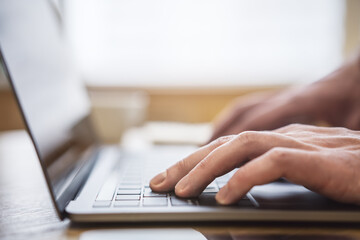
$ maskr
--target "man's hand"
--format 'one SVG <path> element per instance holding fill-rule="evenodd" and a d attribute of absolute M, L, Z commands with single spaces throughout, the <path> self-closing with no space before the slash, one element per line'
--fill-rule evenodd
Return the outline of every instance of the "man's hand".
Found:
<path fill-rule="evenodd" d="M 179 197 L 193 197 L 198 195 L 216 178 L 238 167 L 239 168 L 230 180 L 216 195 L 216 200 L 222 204 L 229 204 L 234 203 L 247 193 L 253 186 L 268 183 L 282 177 L 294 183 L 302 185 L 309 189 L 339 201 L 360 204 L 360 132 L 342 128 L 329 128 L 296 124 L 270 131 L 246 131 L 239 134 L 222 137 L 201 148 L 189 156 L 155 177 L 150 181 L 150 186 L 153 190 L 162 192 L 174 190 Z"/>
<path fill-rule="evenodd" d="M 272 130 L 292 123 L 315 124 L 320 122 L 332 126 L 338 126 L 345 127 L 356 130 L 360 130 L 360 54 L 359 59 L 355 59 L 343 65 L 341 68 L 325 77 L 321 80 L 307 86 L 297 88 L 287 89 L 279 93 L 269 93 L 255 94 L 238 98 L 218 116 L 214 123 L 214 131 L 210 141 L 212 141 L 220 137 L 239 133 L 243 131 L 254 130 Z"/>

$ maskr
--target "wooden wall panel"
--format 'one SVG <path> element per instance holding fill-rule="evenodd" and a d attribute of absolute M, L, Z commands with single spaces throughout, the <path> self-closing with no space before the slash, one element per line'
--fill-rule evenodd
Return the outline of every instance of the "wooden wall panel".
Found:
<path fill-rule="evenodd" d="M 149 103 L 147 113 L 147 120 L 154 121 L 175 121 L 195 123 L 211 121 L 216 115 L 220 111 L 236 97 L 249 93 L 259 91 L 280 89 L 281 85 L 277 87 L 224 88 L 220 89 L 183 89 L 179 88 L 165 89 L 148 88 L 140 89 L 127 89 L 115 87 L 88 87 L 90 93 L 95 92 L 108 93 L 112 94 L 135 91 L 143 91 L 148 95 Z M 18 129 L 23 129 L 24 125 L 14 97 L 9 89 L 0 89 L 0 131 Z"/>
<path fill-rule="evenodd" d="M 9 89 L 0 89 L 0 131 L 19 129 L 23 129 L 24 127 L 23 121 L 18 108 L 14 97 L 12 93 Z"/>
<path fill-rule="evenodd" d="M 98 92 L 115 94 L 118 93 L 136 91 L 142 91 L 148 95 L 149 99 L 149 104 L 148 108 L 147 119 L 151 121 L 173 121 L 190 122 L 195 123 L 212 121 L 215 116 L 228 104 L 237 97 L 242 95 L 258 91 L 278 90 L 285 86 L 274 86 L 270 87 L 240 87 L 211 89 L 189 88 L 150 88 L 152 87 L 131 89 L 115 87 L 88 87 L 90 94 Z"/>

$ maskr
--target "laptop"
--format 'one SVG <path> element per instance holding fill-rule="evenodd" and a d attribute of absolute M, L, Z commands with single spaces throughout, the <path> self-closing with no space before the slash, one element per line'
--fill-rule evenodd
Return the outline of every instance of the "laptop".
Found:
<path fill-rule="evenodd" d="M 236 204 L 231 206 L 218 206 L 214 197 L 216 193 L 231 178 L 232 172 L 218 178 L 209 185 L 199 197 L 188 199 L 179 198 L 173 193 L 156 193 L 151 191 L 148 184 L 150 178 L 170 165 L 191 153 L 196 148 L 189 146 L 160 146 L 144 151 L 131 152 L 122 150 L 116 146 L 105 145 L 98 141 L 89 117 L 90 105 L 86 91 L 74 69 L 65 39 L 61 17 L 52 4 L 45 0 L 35 0 L 28 2 L 13 0 L 2 0 L 0 4 L 0 38 L 1 66 L 6 77 L 9 81 L 16 97 L 30 136 L 34 145 L 56 210 L 61 219 L 67 218 L 79 222 L 143 222 L 218 221 L 344 221 L 354 222 L 360 221 L 360 207 L 334 202 L 301 186 L 282 180 L 253 188 L 247 195 Z"/>

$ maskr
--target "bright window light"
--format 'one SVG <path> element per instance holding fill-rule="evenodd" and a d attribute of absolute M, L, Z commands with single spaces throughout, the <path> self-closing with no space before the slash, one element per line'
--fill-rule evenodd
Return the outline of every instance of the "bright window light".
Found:
<path fill-rule="evenodd" d="M 68 31 L 81 74 L 89 85 L 114 86 L 155 86 L 159 87 L 194 86 L 206 86 L 210 87 L 225 86 L 264 85 L 302 83 L 316 80 L 336 67 L 342 62 L 342 51 L 343 47 L 345 0 L 242 0 L 73 0 L 67 1 L 66 18 Z"/>

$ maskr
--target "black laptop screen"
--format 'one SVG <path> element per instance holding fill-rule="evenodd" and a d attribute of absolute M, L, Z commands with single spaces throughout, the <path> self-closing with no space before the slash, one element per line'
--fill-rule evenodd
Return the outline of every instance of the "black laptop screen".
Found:
<path fill-rule="evenodd" d="M 60 16 L 48 1 L 44 0 L 25 1 L 17 0 L 5 0 L 0 2 L 0 44 L 2 59 L 1 64 L 15 92 L 27 126 L 37 150 L 46 177 L 59 211 L 63 213 L 63 208 L 70 195 L 66 191 L 88 160 L 84 157 L 85 153 L 90 151 L 95 142 L 95 138 L 88 117 L 90 107 L 84 86 L 78 79 L 73 68 L 64 36 Z"/>

